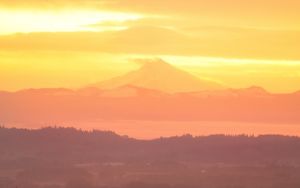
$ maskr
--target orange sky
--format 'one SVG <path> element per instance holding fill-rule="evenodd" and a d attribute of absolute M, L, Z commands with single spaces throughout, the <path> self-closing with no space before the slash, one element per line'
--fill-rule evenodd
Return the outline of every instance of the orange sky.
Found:
<path fill-rule="evenodd" d="M 78 87 L 106 79 L 121 74 L 138 67 L 133 59 L 159 57 L 198 76 L 207 78 L 221 82 L 231 87 L 247 87 L 253 85 L 263 86 L 268 90 L 274 92 L 289 92 L 300 90 L 300 2 L 296 0 L 281 1 L 277 0 L 209 0 L 191 0 L 187 1 L 171 0 L 160 1 L 138 0 L 55 0 L 44 1 L 36 0 L 1 0 L 0 5 L 0 90 L 15 90 L 31 87 Z"/>

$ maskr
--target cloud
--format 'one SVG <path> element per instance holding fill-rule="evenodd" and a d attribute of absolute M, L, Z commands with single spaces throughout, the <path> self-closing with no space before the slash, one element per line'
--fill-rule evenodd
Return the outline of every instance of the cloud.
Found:
<path fill-rule="evenodd" d="M 129 61 L 133 62 L 139 65 L 144 65 L 156 63 L 168 63 L 166 62 L 162 59 L 158 57 L 156 58 L 130 58 Z"/>
<path fill-rule="evenodd" d="M 0 0 L 0 8 L 3 7 L 14 9 L 20 8 L 21 9 L 56 9 L 67 8 L 79 10 L 84 9 L 88 10 L 124 12 L 136 13 L 141 15 L 145 15 L 146 19 L 141 20 L 139 25 L 165 26 L 177 28 L 177 27 L 189 25 L 190 28 L 206 25 L 242 27 L 246 27 L 272 29 L 300 29 L 300 15 L 299 11 L 300 7 L 300 1 L 292 0 L 281 1 L 281 0 L 231 0 L 190 0 L 186 1 L 178 0 L 167 0 L 159 1 L 155 0 L 151 1 L 147 0 L 49 0 L 45 1 L 37 0 L 30 0 L 26 1 L 20 0 Z M 128 21 L 127 26 L 133 26 Z"/>
<path fill-rule="evenodd" d="M 13 7 L 11 8 L 26 7 L 28 8 L 33 7 L 37 8 L 50 7 L 54 8 L 67 7 L 80 8 L 85 7 L 96 8 L 100 10 L 109 9 L 114 10 L 160 14 L 183 15 L 197 14 L 199 16 L 214 15 L 214 17 L 223 16 L 227 17 L 228 16 L 232 17 L 237 15 L 241 17 L 250 15 L 259 17 L 263 15 L 273 17 L 290 16 L 299 17 L 300 2 L 295 0 L 288 0 L 284 1 L 278 0 L 242 0 L 209 0 L 211 1 L 203 0 L 187 0 L 189 1 L 175 0 L 152 1 L 146 0 L 49 0 L 45 1 L 37 0 L 0 0 L 0 6 Z M 261 19 L 265 19 L 262 16 Z"/>
<path fill-rule="evenodd" d="M 28 8 L 32 9 L 51 8 L 78 8 L 100 6 L 104 6 L 102 5 L 106 4 L 110 2 L 107 0 L 49 0 L 45 1 L 37 0 L 25 0 L 27 1 L 19 0 L 1 0 L 0 3 L 0 7 L 13 8 Z"/>
<path fill-rule="evenodd" d="M 200 56 L 260 59 L 279 59 L 300 60 L 300 55 L 297 49 L 300 49 L 300 31 L 259 30 L 240 28 L 215 28 L 207 27 L 197 28 L 197 35 L 186 35 L 185 33 L 167 28 L 150 26 L 139 26 L 133 27 L 126 30 L 118 31 L 97 32 L 43 33 L 19 34 L 0 37 L 0 50 L 41 50 L 64 51 L 88 51 L 114 53 L 156 55 L 177 55 Z"/>

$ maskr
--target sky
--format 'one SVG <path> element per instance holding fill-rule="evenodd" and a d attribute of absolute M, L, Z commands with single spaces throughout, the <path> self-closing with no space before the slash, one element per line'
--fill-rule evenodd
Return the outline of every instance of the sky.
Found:
<path fill-rule="evenodd" d="M 26 88 L 61 87 L 76 88 L 120 75 L 139 67 L 134 58 L 160 58 L 201 78 L 206 78 L 220 82 L 229 87 L 240 88 L 255 85 L 263 87 L 271 92 L 281 93 L 292 92 L 300 90 L 300 0 L 288 0 L 284 1 L 276 0 L 190 0 L 186 1 L 174 0 L 155 1 L 141 0 L 52 0 L 45 1 L 34 0 L 0 0 L 0 90 L 6 90 L 13 91 Z"/>

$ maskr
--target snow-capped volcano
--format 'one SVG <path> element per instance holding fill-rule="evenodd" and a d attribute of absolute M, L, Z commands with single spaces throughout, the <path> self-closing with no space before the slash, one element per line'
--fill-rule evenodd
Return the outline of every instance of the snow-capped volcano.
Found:
<path fill-rule="evenodd" d="M 174 66 L 169 64 L 162 60 L 158 59 L 159 60 L 152 60 L 145 63 L 137 70 L 128 73 L 122 76 L 117 77 L 109 80 L 94 84 L 91 86 L 103 89 L 112 89 L 128 85 L 157 90 L 170 93 L 185 92 L 200 91 L 215 90 L 219 90 L 223 88 L 220 84 L 210 81 L 201 79 L 185 71 L 179 69 Z"/>

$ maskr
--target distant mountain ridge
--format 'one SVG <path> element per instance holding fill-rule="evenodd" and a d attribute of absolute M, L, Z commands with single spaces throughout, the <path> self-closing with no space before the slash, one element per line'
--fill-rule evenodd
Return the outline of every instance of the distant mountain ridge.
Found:
<path fill-rule="evenodd" d="M 27 89 L 16 91 L 17 92 L 0 91 L 0 95 L 35 95 L 61 96 L 92 96 L 113 98 L 134 97 L 140 96 L 157 97 L 186 96 L 203 97 L 212 96 L 216 97 L 221 96 L 225 97 L 240 96 L 259 97 L 266 96 L 289 95 L 296 95 L 300 94 L 300 91 L 292 93 L 284 94 L 278 94 L 270 93 L 263 88 L 258 86 L 252 86 L 247 88 L 235 89 L 231 88 L 227 88 L 220 90 L 215 90 L 211 91 L 207 90 L 202 91 L 182 92 L 170 93 L 154 89 L 150 89 L 142 87 L 132 85 L 124 85 L 114 88 L 106 89 L 102 89 L 95 87 L 87 87 L 75 90 L 74 89 L 60 88 L 49 88 Z"/>
<path fill-rule="evenodd" d="M 300 97 L 299 92 L 284 94 L 275 94 L 267 92 L 264 88 L 256 86 L 240 89 L 235 89 L 225 88 L 218 84 L 213 82 L 202 80 L 161 60 L 143 62 L 142 68 L 119 77 L 76 90 L 61 88 L 53 88 L 27 89 L 15 92 L 0 92 L 0 123 L 24 123 L 33 122 L 38 124 L 52 122 L 66 122 L 71 121 L 75 122 L 86 121 L 107 120 L 126 120 L 149 121 L 220 121 L 235 122 L 300 124 Z"/>
<path fill-rule="evenodd" d="M 59 88 L 22 90 L 17 92 L 0 92 L 0 123 L 9 123 L 16 122 L 18 123 L 39 122 L 92 121 L 101 119 L 108 120 L 132 120 L 155 121 L 222 121 L 262 123 L 300 123 L 300 96 L 298 92 L 287 94 L 275 94 L 269 93 L 262 88 L 253 86 L 253 87 L 242 89 L 229 89 L 214 91 L 202 91 L 190 92 L 168 93 L 157 90 L 144 88 L 130 85 L 126 85 L 107 90 L 91 87 L 74 90 Z"/>

